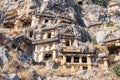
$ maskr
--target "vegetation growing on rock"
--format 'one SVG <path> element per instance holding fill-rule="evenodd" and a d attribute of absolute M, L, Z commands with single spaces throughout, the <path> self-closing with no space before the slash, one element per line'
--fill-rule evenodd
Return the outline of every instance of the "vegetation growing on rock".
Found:
<path fill-rule="evenodd" d="M 92 0 L 93 3 L 106 7 L 107 7 L 108 3 L 109 0 Z"/>
<path fill-rule="evenodd" d="M 113 69 L 116 75 L 120 76 L 120 64 L 116 64 Z"/>

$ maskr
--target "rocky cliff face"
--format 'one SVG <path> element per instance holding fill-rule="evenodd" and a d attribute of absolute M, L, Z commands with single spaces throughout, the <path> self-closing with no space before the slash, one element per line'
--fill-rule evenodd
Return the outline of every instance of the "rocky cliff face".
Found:
<path fill-rule="evenodd" d="M 94 48 L 90 49 L 92 45 L 101 45 L 105 43 L 103 42 L 110 41 L 117 38 L 118 40 L 120 37 L 120 8 L 119 3 L 108 3 L 107 7 L 104 7 L 100 5 L 96 4 L 93 3 L 88 0 L 84 1 L 85 0 L 0 0 L 0 67 L 1 65 L 0 72 L 0 79 L 3 80 L 40 80 L 49 79 L 47 80 L 54 79 L 60 79 L 58 80 L 66 79 L 75 80 L 79 79 L 86 80 L 93 79 L 98 80 L 101 76 L 101 79 L 105 78 L 110 80 L 111 78 L 107 77 L 107 75 L 111 75 L 113 73 L 110 71 L 103 71 L 104 73 L 105 74 L 99 73 L 98 74 L 99 70 L 87 72 L 85 71 L 76 71 L 72 73 L 70 71 L 66 72 L 62 71 L 59 69 L 53 69 L 54 67 L 59 65 L 59 62 L 55 61 L 42 62 L 38 63 L 34 61 L 33 57 L 34 47 L 32 43 L 33 39 L 29 37 L 35 34 L 31 33 L 29 35 L 27 31 L 32 32 L 30 31 L 36 32 L 36 34 L 40 32 L 41 29 L 46 29 L 45 25 L 41 26 L 39 25 L 44 23 L 38 19 L 42 16 L 45 16 L 50 18 L 54 21 L 46 25 L 50 26 L 50 27 L 54 25 L 59 25 L 55 22 L 59 21 L 58 17 L 68 20 L 69 21 L 64 22 L 64 19 L 63 22 L 67 24 L 64 30 L 62 28 L 59 30 L 61 34 L 66 30 L 72 30 L 74 34 L 82 37 L 81 43 L 79 44 L 85 44 L 86 47 L 92 52 Z M 112 79 L 116 79 L 113 74 Z M 86 42 L 92 44 L 88 45 L 87 46 Z M 72 27 L 76 24 L 75 28 Z M 79 76 L 80 73 L 83 76 Z M 97 50 L 95 51 L 101 51 L 99 50 L 95 49 Z M 57 9 L 58 11 L 55 10 Z M 92 41 L 97 41 L 95 42 Z"/>

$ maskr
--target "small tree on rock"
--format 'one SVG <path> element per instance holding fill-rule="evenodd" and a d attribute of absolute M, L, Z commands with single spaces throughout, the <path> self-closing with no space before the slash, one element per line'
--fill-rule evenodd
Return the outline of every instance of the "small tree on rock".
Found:
<path fill-rule="evenodd" d="M 120 76 L 120 64 L 116 64 L 118 65 L 115 65 L 113 69 L 116 75 Z"/>
<path fill-rule="evenodd" d="M 93 3 L 96 4 L 106 7 L 107 7 L 109 0 L 92 0 Z"/>

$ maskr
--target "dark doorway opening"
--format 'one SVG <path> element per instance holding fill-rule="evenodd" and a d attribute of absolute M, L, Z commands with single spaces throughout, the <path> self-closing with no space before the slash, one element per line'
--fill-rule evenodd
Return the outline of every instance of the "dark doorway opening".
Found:
<path fill-rule="evenodd" d="M 79 56 L 74 56 L 74 63 L 79 63 Z"/>
<path fill-rule="evenodd" d="M 66 46 L 70 46 L 69 40 L 66 41 Z"/>
<path fill-rule="evenodd" d="M 49 22 L 48 21 L 48 19 L 45 19 L 45 23 Z"/>
<path fill-rule="evenodd" d="M 45 54 L 44 56 L 44 60 L 47 60 L 52 59 L 52 54 Z"/>
<path fill-rule="evenodd" d="M 82 63 L 87 63 L 87 57 L 82 57 Z"/>
<path fill-rule="evenodd" d="M 87 70 L 89 68 L 87 66 L 83 66 L 83 70 Z"/>
<path fill-rule="evenodd" d="M 71 56 L 66 56 L 66 61 L 67 63 L 71 63 Z"/>
<path fill-rule="evenodd" d="M 48 38 L 51 38 L 51 33 L 48 33 Z"/>
<path fill-rule="evenodd" d="M 84 3 L 82 1 L 78 1 L 78 4 L 81 5 Z"/>
<path fill-rule="evenodd" d="M 30 31 L 30 39 L 33 35 L 33 31 Z"/>

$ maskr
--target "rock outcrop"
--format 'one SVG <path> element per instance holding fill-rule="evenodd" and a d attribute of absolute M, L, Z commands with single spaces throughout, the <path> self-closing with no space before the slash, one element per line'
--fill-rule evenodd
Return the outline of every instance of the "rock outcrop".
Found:
<path fill-rule="evenodd" d="M 107 70 L 111 69 L 107 66 L 109 66 L 120 60 L 120 25 L 119 27 L 120 21 L 120 7 L 118 2 L 114 3 L 114 2 L 106 4 L 106 0 L 103 0 L 105 6 L 103 6 L 99 3 L 94 3 L 94 0 L 37 0 L 0 0 L 0 80 L 42 80 L 46 79 L 50 80 L 51 79 L 56 80 L 56 79 L 60 80 L 64 79 L 85 80 L 93 79 L 94 80 L 98 80 L 101 76 L 101 79 L 117 79 L 112 76 L 112 78 L 109 78 L 108 75 L 111 76 L 112 72 Z"/>

